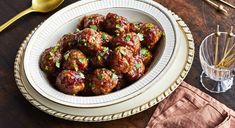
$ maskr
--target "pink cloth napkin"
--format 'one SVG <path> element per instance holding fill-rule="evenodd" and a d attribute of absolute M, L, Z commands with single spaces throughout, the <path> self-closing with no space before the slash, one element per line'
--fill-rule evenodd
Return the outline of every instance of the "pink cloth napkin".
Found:
<path fill-rule="evenodd" d="M 224 105 L 198 89 L 184 82 L 175 90 L 176 91 L 159 104 L 153 115 L 148 123 L 147 128 L 235 128 L 235 112 Z M 234 98 L 230 100 L 235 100 Z"/>

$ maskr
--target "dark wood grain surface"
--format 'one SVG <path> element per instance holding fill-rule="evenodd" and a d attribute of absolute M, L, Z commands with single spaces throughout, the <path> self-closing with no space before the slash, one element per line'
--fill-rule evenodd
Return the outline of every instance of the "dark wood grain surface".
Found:
<path fill-rule="evenodd" d="M 34 13 L 27 15 L 16 22 L 0 34 L 0 128 L 48 128 L 46 127 L 55 128 L 136 128 L 134 127 L 141 128 L 145 127 L 156 107 L 155 106 L 145 111 L 133 116 L 123 119 L 108 122 L 98 123 L 84 123 L 68 121 L 56 118 L 48 115 L 32 106 L 21 94 L 16 85 L 14 79 L 14 74 L 13 70 L 15 55 L 21 43 L 30 31 L 40 23 L 46 19 L 55 12 L 55 11 L 47 14 Z M 195 45 L 196 49 L 195 54 L 195 59 L 192 67 L 185 81 L 193 85 L 212 96 L 232 109 L 235 110 L 235 86 L 225 93 L 219 94 L 212 94 L 205 91 L 200 84 L 199 77 L 202 70 L 200 65 L 198 53 L 199 46 L 204 37 L 214 31 L 217 24 L 221 25 L 221 30 L 228 30 L 231 25 L 235 25 L 235 10 L 229 9 L 229 15 L 226 16 L 215 11 L 216 10 L 202 0 L 155 0 L 180 16 L 188 25 L 191 30 L 195 40 Z M 30 0 L 0 0 L 0 24 L 2 24 L 21 11 L 29 7 L 31 3 Z M 76 1 L 78 0 L 66 0 L 56 11 Z M 235 0 L 226 0 L 234 4 L 235 4 Z"/>

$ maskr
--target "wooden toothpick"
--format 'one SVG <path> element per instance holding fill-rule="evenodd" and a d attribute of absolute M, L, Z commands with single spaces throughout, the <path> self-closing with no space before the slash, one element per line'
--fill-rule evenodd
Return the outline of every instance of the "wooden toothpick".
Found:
<path fill-rule="evenodd" d="M 214 59 L 215 57 L 214 61 L 214 65 L 217 65 L 218 63 L 218 45 L 220 33 L 219 29 L 219 25 L 217 25 L 217 30 L 215 34 L 216 38 L 216 40 L 215 44 L 216 42 L 215 47 L 215 56 Z"/>
<path fill-rule="evenodd" d="M 233 33 L 233 26 L 231 26 L 230 31 L 229 30 L 228 35 L 226 41 L 226 46 L 224 52 L 224 56 L 225 56 L 228 50 L 228 49 L 230 42 L 231 37 L 232 39 Z"/>
<path fill-rule="evenodd" d="M 235 9 L 235 6 L 231 4 L 230 3 L 223 0 L 216 0 L 218 1 L 234 9 Z"/>
<path fill-rule="evenodd" d="M 205 0 L 206 2 L 219 11 L 223 12 L 224 14 L 228 14 L 228 11 L 225 9 L 224 8 L 222 5 L 219 5 L 215 3 L 210 0 Z"/>

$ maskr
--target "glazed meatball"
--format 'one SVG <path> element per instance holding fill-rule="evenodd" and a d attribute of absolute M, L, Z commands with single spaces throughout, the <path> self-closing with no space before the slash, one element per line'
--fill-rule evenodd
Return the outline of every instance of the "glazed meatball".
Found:
<path fill-rule="evenodd" d="M 92 73 L 91 78 L 91 86 L 92 86 L 91 88 L 94 94 L 95 93 L 96 95 L 105 94 L 106 94 L 110 92 L 117 86 L 118 82 L 118 76 L 116 74 L 109 70 L 104 68 L 100 68 L 102 69 L 97 69 Z"/>
<path fill-rule="evenodd" d="M 142 22 L 133 22 L 135 23 L 130 23 L 130 32 L 132 32 L 139 33 L 140 31 L 140 29 L 143 24 Z"/>
<path fill-rule="evenodd" d="M 85 77 L 83 73 L 70 70 L 63 70 L 57 77 L 56 81 L 56 85 L 59 90 L 67 94 L 75 95 L 76 94 L 82 91 L 83 89 L 84 91 L 85 85 Z"/>
<path fill-rule="evenodd" d="M 114 51 L 112 53 L 110 57 L 110 62 L 112 70 L 113 69 L 119 73 L 126 73 L 130 71 L 131 70 L 131 66 L 135 63 L 134 62 L 133 52 L 127 48 L 122 46 L 118 46 L 120 47 L 116 47 Z"/>
<path fill-rule="evenodd" d="M 41 54 L 40 60 L 39 64 L 40 62 L 40 67 L 42 70 L 43 71 L 50 74 L 54 73 L 56 70 L 60 68 L 61 61 L 62 57 L 62 55 L 58 46 L 54 46 L 56 47 L 52 47 L 47 49 Z"/>
<path fill-rule="evenodd" d="M 83 18 L 81 22 L 78 26 L 79 29 L 90 28 L 94 29 L 95 30 L 102 30 L 104 24 L 105 18 L 106 17 L 100 14 L 91 14 L 93 15 L 86 16 Z"/>
<path fill-rule="evenodd" d="M 100 51 L 101 49 L 102 51 L 102 41 L 101 34 L 94 30 L 89 28 L 85 28 L 87 29 L 82 30 L 77 38 L 78 43 L 78 47 L 84 52 L 88 54 Z"/>
<path fill-rule="evenodd" d="M 96 55 L 91 58 L 91 62 L 93 66 L 98 67 L 104 67 L 106 64 L 108 59 L 111 52 L 111 50 L 107 47 L 102 47 L 104 48 L 100 51 L 96 53 Z"/>
<path fill-rule="evenodd" d="M 113 37 L 108 34 L 104 32 L 100 32 L 102 39 L 102 46 L 109 46 L 113 38 Z"/>
<path fill-rule="evenodd" d="M 65 34 L 58 42 L 58 44 L 62 50 L 63 52 L 67 52 L 66 51 L 71 49 L 75 47 L 76 47 L 77 43 L 76 38 L 77 37 L 79 33 L 75 32 L 73 33 Z"/>
<path fill-rule="evenodd" d="M 138 54 L 140 49 L 140 45 L 141 46 L 139 37 L 136 33 L 132 32 L 130 33 L 124 34 L 116 37 L 113 39 L 112 44 L 116 46 L 126 46 L 130 48 L 130 50 L 132 50 L 134 54 Z"/>
<path fill-rule="evenodd" d="M 83 71 L 87 69 L 88 67 L 88 60 L 86 56 L 79 50 L 73 49 L 74 50 L 67 51 L 64 55 L 64 60 L 63 69 L 66 69 L 78 71 Z"/>
<path fill-rule="evenodd" d="M 161 38 L 162 34 L 161 30 L 155 25 L 151 23 L 147 23 L 143 24 L 143 25 L 140 30 L 140 34 L 141 32 L 144 36 L 143 44 L 145 44 L 149 49 L 153 49 L 155 45 L 159 40 Z"/>
<path fill-rule="evenodd" d="M 145 66 L 143 62 L 140 58 L 136 57 L 134 63 L 134 65 L 132 66 L 130 71 L 126 73 L 126 78 L 131 81 L 135 81 L 139 79 L 144 73 L 145 71 Z"/>
<path fill-rule="evenodd" d="M 145 65 L 151 64 L 150 63 L 152 59 L 152 55 L 150 51 L 146 48 L 142 48 L 140 51 L 140 57 L 142 60 L 144 64 Z"/>
<path fill-rule="evenodd" d="M 116 36 L 129 32 L 130 26 L 130 25 L 127 19 L 123 17 L 113 13 L 108 13 L 106 17 L 105 24 L 105 30 L 113 35 L 118 35 Z"/>

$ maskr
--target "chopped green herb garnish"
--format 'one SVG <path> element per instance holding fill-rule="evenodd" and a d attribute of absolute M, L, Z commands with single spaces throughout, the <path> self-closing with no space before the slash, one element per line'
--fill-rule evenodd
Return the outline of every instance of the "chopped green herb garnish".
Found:
<path fill-rule="evenodd" d="M 101 80 L 103 79 L 103 75 L 102 74 L 98 74 L 97 77 L 100 81 Z"/>
<path fill-rule="evenodd" d="M 141 42 L 142 41 L 144 40 L 144 35 L 140 33 L 137 34 Z"/>
<path fill-rule="evenodd" d="M 102 33 L 102 38 L 103 40 L 107 40 L 107 35 L 104 33 Z"/>
<path fill-rule="evenodd" d="M 56 67 L 59 68 L 60 68 L 60 61 L 58 59 L 56 62 Z"/>
<path fill-rule="evenodd" d="M 96 39 L 96 37 L 94 35 L 92 38 L 92 41 L 95 41 Z"/>
<path fill-rule="evenodd" d="M 115 30 L 116 35 L 113 36 L 115 37 L 120 35 L 119 30 Z"/>
<path fill-rule="evenodd" d="M 121 48 L 120 47 L 120 52 L 122 55 L 126 55 L 126 52 Z"/>
<path fill-rule="evenodd" d="M 114 72 L 112 75 L 112 79 L 118 79 L 118 77 Z"/>
<path fill-rule="evenodd" d="M 59 47 L 57 46 L 56 46 L 52 48 L 52 52 L 55 53 Z"/>
<path fill-rule="evenodd" d="M 118 19 L 119 17 L 120 16 L 116 15 L 115 18 Z"/>
<path fill-rule="evenodd" d="M 103 53 L 104 51 L 105 53 L 108 52 L 109 48 L 108 47 L 104 47 L 103 49 Z"/>
<path fill-rule="evenodd" d="M 85 77 L 83 73 L 79 72 L 79 76 L 84 79 Z"/>
<path fill-rule="evenodd" d="M 127 34 L 125 38 L 125 41 L 129 42 L 131 38 L 131 35 L 129 34 Z"/>
<path fill-rule="evenodd" d="M 115 70 L 113 69 L 110 70 L 113 72 L 115 72 Z"/>
<path fill-rule="evenodd" d="M 90 21 L 93 17 L 94 16 L 89 16 L 88 18 Z"/>
<path fill-rule="evenodd" d="M 134 36 L 133 39 L 135 43 L 137 41 L 137 37 Z"/>
<path fill-rule="evenodd" d="M 138 25 L 142 22 L 136 22 L 133 24 Z"/>
<path fill-rule="evenodd" d="M 146 26 L 147 28 L 151 28 L 150 29 L 155 27 L 155 25 L 151 23 L 147 23 Z"/>
<path fill-rule="evenodd" d="M 84 45 L 85 46 L 87 46 L 87 42 L 86 39 L 82 39 L 78 42 Z"/>
<path fill-rule="evenodd" d="M 104 47 L 102 51 L 102 52 L 99 53 L 100 56 L 104 56 L 109 50 L 109 48 L 108 47 Z"/>
<path fill-rule="evenodd" d="M 53 57 L 55 56 L 53 52 L 49 52 L 50 56 Z"/>
<path fill-rule="evenodd" d="M 141 66 L 141 65 L 142 64 L 138 63 L 135 65 L 138 70 Z"/>
<path fill-rule="evenodd" d="M 142 54 L 140 55 L 146 56 L 147 55 L 149 51 L 145 48 L 142 48 L 140 52 Z"/>
<path fill-rule="evenodd" d="M 69 56 L 70 52 L 68 52 L 64 55 L 64 59 L 67 60 Z"/>
<path fill-rule="evenodd" d="M 72 46 L 73 42 L 68 42 L 69 47 Z"/>
<path fill-rule="evenodd" d="M 82 31 L 78 28 L 76 28 L 75 32 L 79 32 Z"/>
<path fill-rule="evenodd" d="M 50 59 L 48 60 L 53 60 L 53 56 L 52 56 L 48 58 Z"/>
<path fill-rule="evenodd" d="M 59 48 L 60 46 L 60 44 L 58 43 L 54 46 Z"/>
<path fill-rule="evenodd" d="M 102 59 L 100 55 L 97 56 L 99 61 L 101 61 L 101 59 Z"/>
<path fill-rule="evenodd" d="M 88 87 L 90 88 L 94 86 L 93 83 L 88 83 Z"/>
<path fill-rule="evenodd" d="M 79 60 L 78 58 L 79 62 L 83 63 L 88 60 L 85 58 L 79 58 Z"/>
<path fill-rule="evenodd" d="M 75 64 L 73 64 L 75 71 L 78 71 L 78 66 Z"/>
<path fill-rule="evenodd" d="M 165 36 L 165 33 L 163 32 L 160 33 L 162 34 L 160 35 Z"/>
<path fill-rule="evenodd" d="M 90 25 L 90 28 L 94 30 L 97 30 L 98 29 L 96 25 Z"/>
<path fill-rule="evenodd" d="M 48 71 L 49 70 L 48 66 L 45 66 L 45 70 Z"/>
<path fill-rule="evenodd" d="M 115 27 L 119 29 L 123 28 L 122 27 L 122 26 L 118 24 L 117 23 Z"/>
<path fill-rule="evenodd" d="M 86 42 L 86 39 L 83 39 L 79 42 L 84 43 Z"/>

